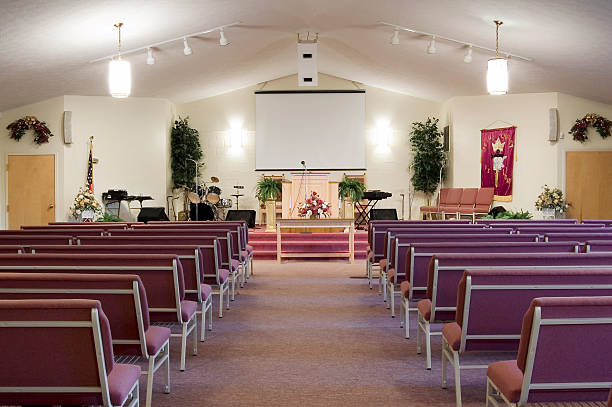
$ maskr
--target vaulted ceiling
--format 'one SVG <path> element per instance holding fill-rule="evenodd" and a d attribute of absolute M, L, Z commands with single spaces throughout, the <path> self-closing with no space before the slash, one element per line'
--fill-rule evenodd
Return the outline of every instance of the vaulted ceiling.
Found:
<path fill-rule="evenodd" d="M 436 54 L 426 54 L 427 38 L 402 31 L 399 45 L 389 45 L 392 29 L 378 23 L 384 21 L 491 47 L 495 47 L 495 29 L 492 19 L 504 20 L 500 35 L 502 50 L 534 58 L 533 62 L 510 60 L 510 93 L 559 91 L 612 104 L 612 23 L 612 1 L 608 0 L 431 0 L 133 0 L 0 0 L 0 111 L 62 94 L 107 95 L 107 62 L 88 62 L 114 53 L 116 48 L 115 22 L 123 21 L 122 39 L 124 49 L 134 48 L 237 21 L 243 23 L 225 30 L 231 45 L 219 46 L 217 32 L 189 40 L 194 54 L 184 57 L 181 41 L 154 48 L 156 64 L 147 66 L 145 52 L 124 57 L 132 63 L 133 96 L 162 97 L 181 104 L 297 72 L 296 33 L 319 32 L 319 71 L 329 74 L 431 100 L 442 101 L 454 96 L 486 94 L 486 62 L 492 55 L 474 50 L 472 64 L 463 63 L 465 48 L 438 40 Z"/>

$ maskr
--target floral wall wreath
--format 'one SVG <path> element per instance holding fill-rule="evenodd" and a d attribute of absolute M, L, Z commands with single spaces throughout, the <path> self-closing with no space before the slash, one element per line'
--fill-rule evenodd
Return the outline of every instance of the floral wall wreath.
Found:
<path fill-rule="evenodd" d="M 26 131 L 30 129 L 34 131 L 34 141 L 38 144 L 49 143 L 49 138 L 53 136 L 50 130 L 45 123 L 40 121 L 34 116 L 26 116 L 13 122 L 7 126 L 7 130 L 9 130 L 9 137 L 17 141 L 18 141 L 22 138 Z"/>
<path fill-rule="evenodd" d="M 612 125 L 612 121 L 594 113 L 589 113 L 581 119 L 577 119 L 570 131 L 574 140 L 584 143 L 588 139 L 587 134 L 586 135 L 588 127 L 594 127 L 603 139 L 611 136 L 610 128 Z"/>

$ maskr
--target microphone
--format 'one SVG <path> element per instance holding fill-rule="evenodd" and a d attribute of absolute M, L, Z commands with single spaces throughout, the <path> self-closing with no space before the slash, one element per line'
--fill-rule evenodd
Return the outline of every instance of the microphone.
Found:
<path fill-rule="evenodd" d="M 299 163 L 301 163 L 301 165 L 305 166 L 305 161 L 303 160 Z"/>

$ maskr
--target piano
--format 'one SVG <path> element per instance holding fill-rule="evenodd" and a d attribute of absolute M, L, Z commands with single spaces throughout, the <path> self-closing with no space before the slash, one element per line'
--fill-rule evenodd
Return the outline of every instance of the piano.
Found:
<path fill-rule="evenodd" d="M 356 203 L 356 207 L 358 211 L 358 215 L 355 221 L 356 228 L 362 228 L 364 229 L 368 227 L 370 219 L 370 212 L 374 207 L 378 201 L 391 197 L 392 193 L 382 191 L 378 190 L 365 191 L 362 198 L 368 200 L 367 204 Z"/>

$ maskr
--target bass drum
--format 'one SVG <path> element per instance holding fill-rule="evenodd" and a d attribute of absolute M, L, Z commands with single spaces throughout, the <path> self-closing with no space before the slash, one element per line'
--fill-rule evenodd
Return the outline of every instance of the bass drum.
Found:
<path fill-rule="evenodd" d="M 217 204 L 220 201 L 221 189 L 215 186 L 211 186 L 210 188 L 209 186 L 205 199 L 206 197 L 206 202 L 207 202 L 213 205 Z"/>
<path fill-rule="evenodd" d="M 195 221 L 211 221 L 215 219 L 215 214 L 212 208 L 208 204 L 202 203 L 195 204 L 191 202 L 190 207 L 190 220 Z M 196 214 L 196 204 L 197 206 L 197 217 Z"/>

